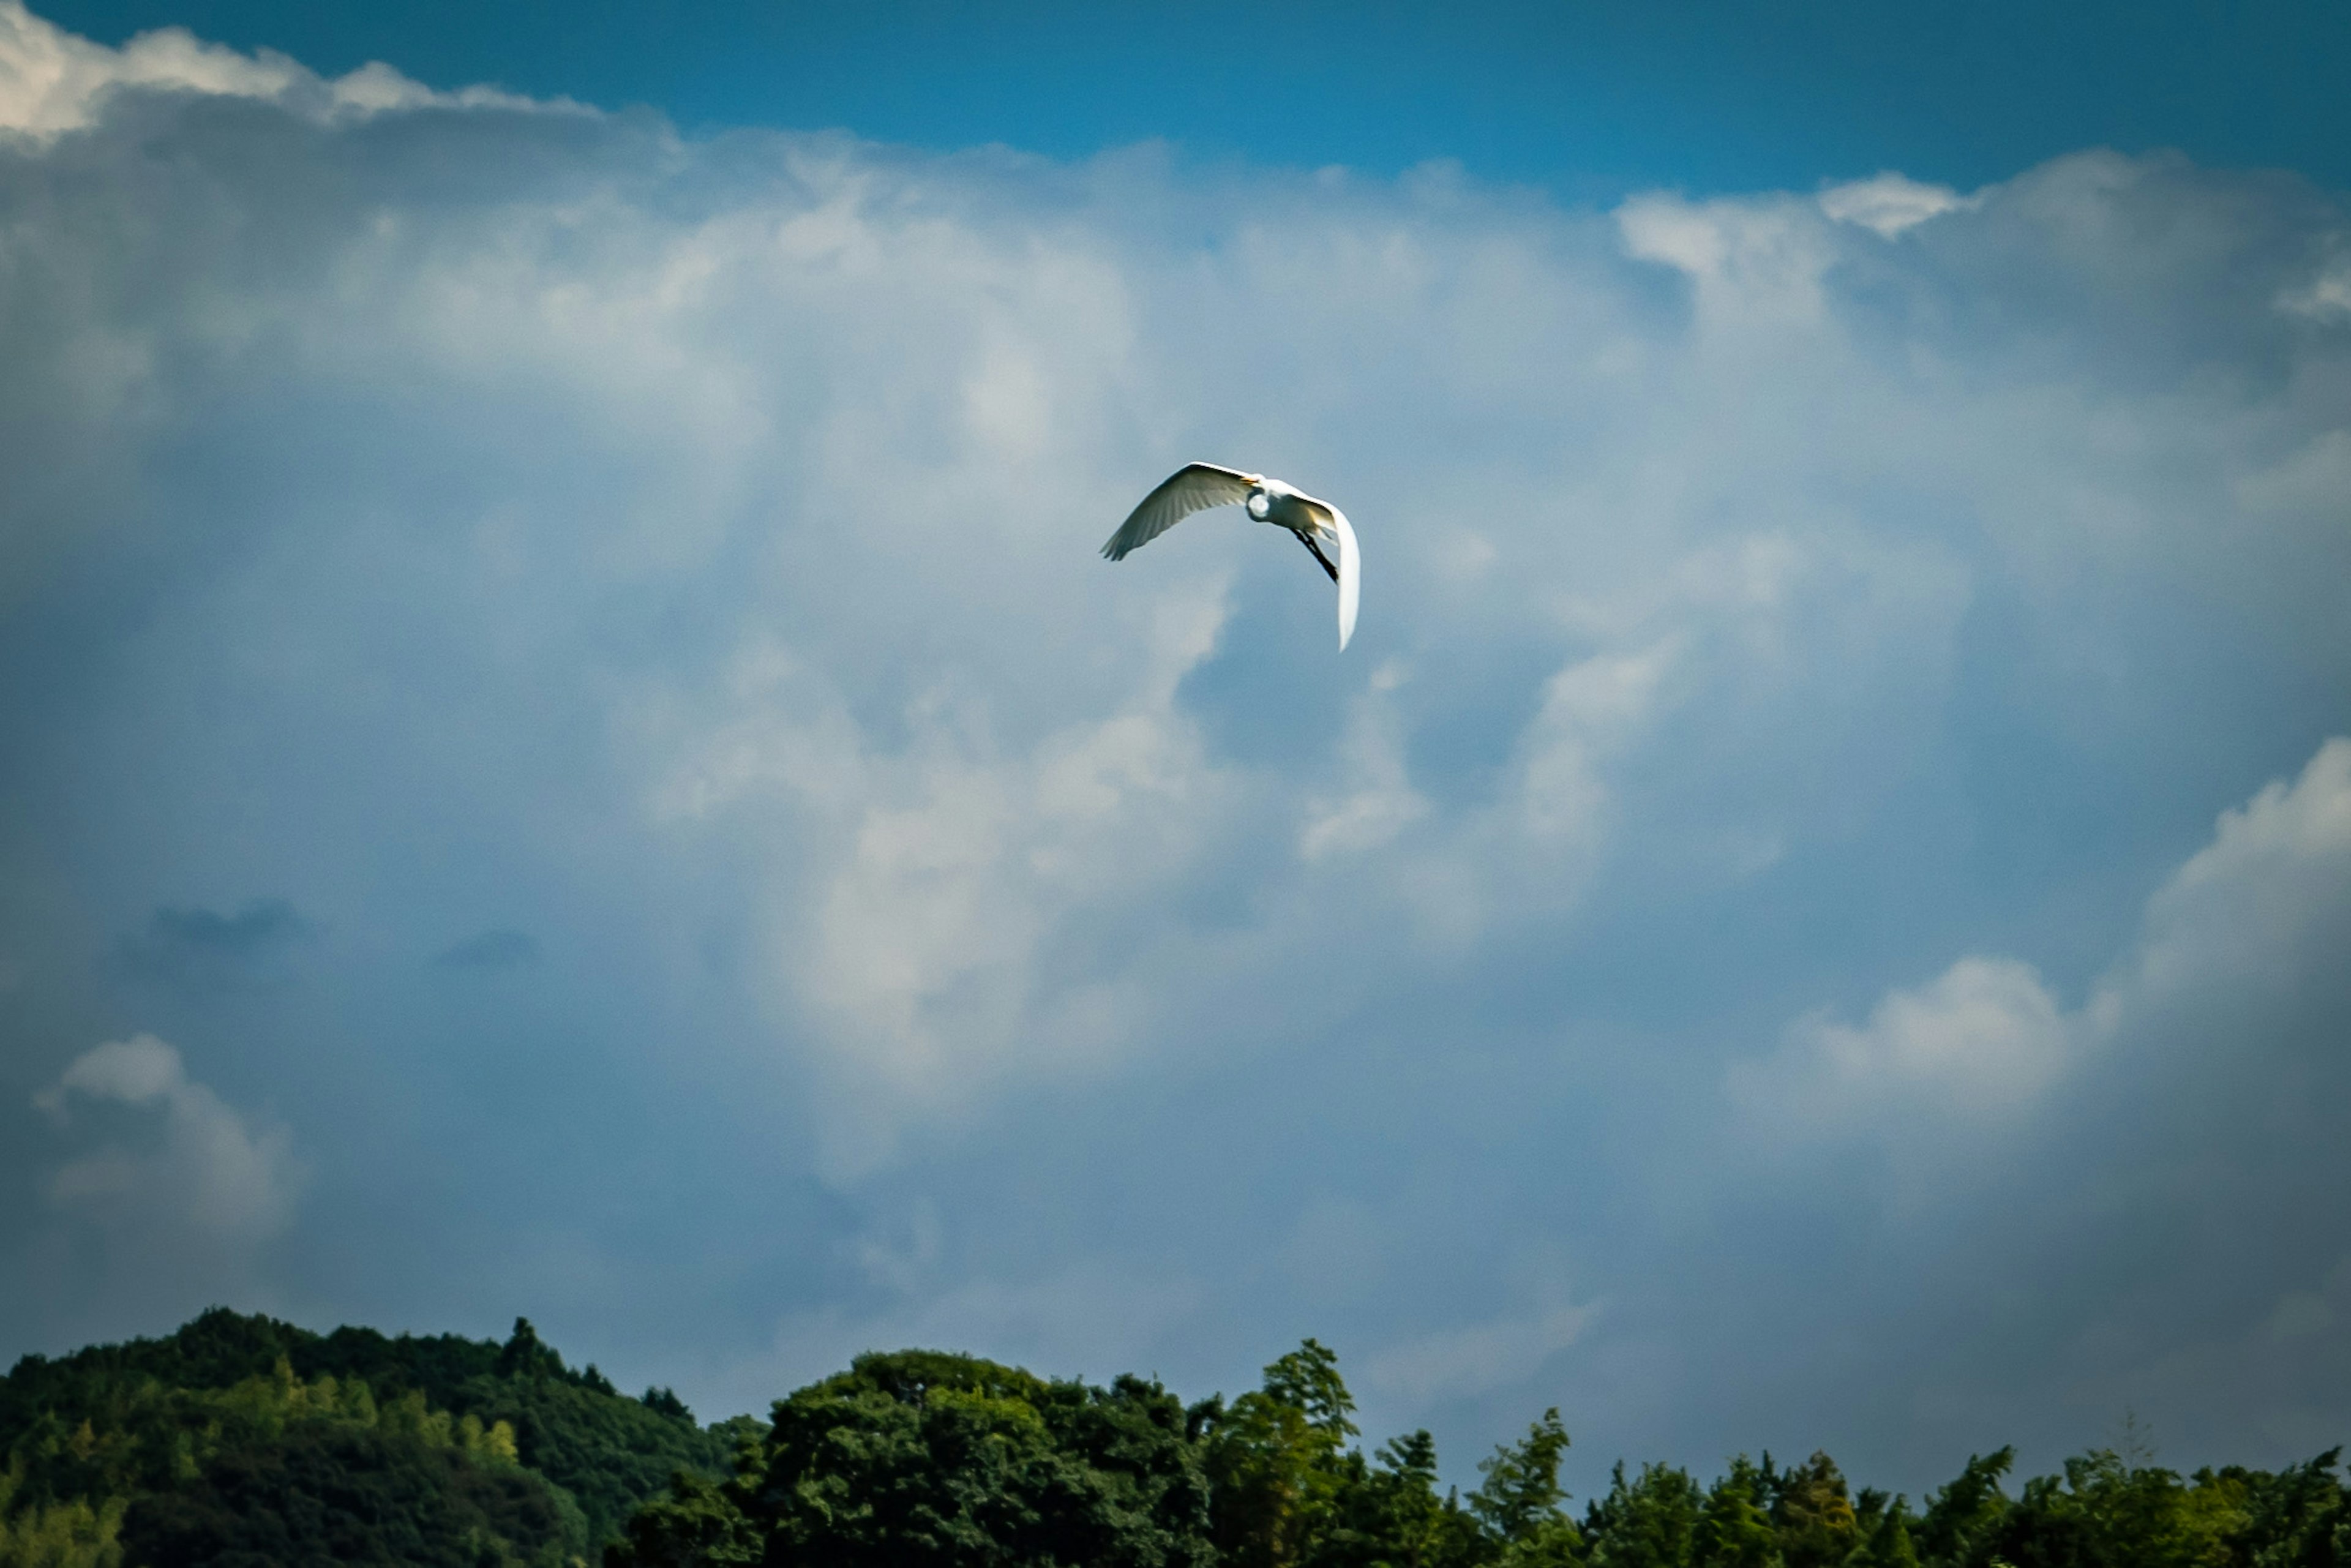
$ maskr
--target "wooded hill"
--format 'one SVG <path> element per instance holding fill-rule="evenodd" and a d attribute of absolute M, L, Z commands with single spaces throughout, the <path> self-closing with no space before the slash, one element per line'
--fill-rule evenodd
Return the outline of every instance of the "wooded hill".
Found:
<path fill-rule="evenodd" d="M 628 1398 L 591 1366 L 575 1372 L 521 1320 L 505 1345 L 451 1335 L 395 1337 L 348 1326 L 323 1336 L 280 1322 L 214 1309 L 167 1338 L 90 1348 L 56 1360 L 28 1355 L 0 1384 L 0 1564 L 6 1568 L 162 1568 L 168 1564 L 558 1564 L 595 1559 L 598 1546 L 679 1472 L 726 1474 L 737 1440 L 759 1429 L 747 1419 L 704 1427 L 664 1389 Z"/>
<path fill-rule="evenodd" d="M 664 1389 L 630 1399 L 590 1367 L 574 1372 L 521 1321 L 506 1344 L 344 1328 L 324 1337 L 272 1320 L 213 1311 L 168 1338 L 22 1361 L 0 1386 L 0 1568 L 254 1568 L 337 1563 L 561 1564 L 601 1557 L 608 1568 L 758 1563 L 805 1568 L 2351 1568 L 2351 1499 L 2332 1451 L 2275 1473 L 2231 1467 L 2183 1478 L 2139 1453 L 2096 1449 L 2009 1490 L 2010 1450 L 1973 1458 L 1956 1479 L 1919 1501 L 1850 1486 L 1825 1453 L 1792 1467 L 1739 1457 L 1708 1483 L 1663 1463 L 1615 1469 L 1608 1492 L 1572 1511 L 1557 1479 L 1569 1436 L 1553 1410 L 1484 1460 L 1468 1494 L 1439 1484 L 1434 1442 L 1420 1431 L 1364 1449 L 1334 1356 L 1313 1340 L 1269 1366 L 1258 1390 L 1186 1404 L 1152 1380 L 1052 1381 L 980 1359 L 921 1350 L 874 1355 L 776 1403 L 768 1425 L 742 1416 L 703 1427 Z"/>

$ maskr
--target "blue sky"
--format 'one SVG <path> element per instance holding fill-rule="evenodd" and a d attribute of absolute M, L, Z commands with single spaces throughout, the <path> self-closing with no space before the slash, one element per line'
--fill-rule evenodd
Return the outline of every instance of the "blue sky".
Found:
<path fill-rule="evenodd" d="M 945 1343 L 1068 1374 L 1155 1369 L 1187 1392 L 1237 1388 L 1305 1333 L 1335 1344 L 1377 1434 L 1429 1425 L 1453 1474 L 1555 1403 L 1585 1492 L 1615 1459 L 1831 1449 L 1859 1479 L 1917 1490 L 2004 1441 L 2041 1467 L 2140 1416 L 2175 1463 L 2289 1461 L 2343 1440 L 2351 1410 L 2351 1156 L 2339 1134 L 2351 1018 L 2351 272 L 2337 12 L 1963 14 L 1610 12 L 1151 13 L 1104 34 L 1050 12 L 684 12 L 650 46 L 611 12 L 221 8 L 0 16 L 0 1355 L 166 1328 L 214 1300 L 329 1322 L 499 1333 L 517 1312 L 631 1387 L 672 1383 L 706 1416 L 751 1408 L 876 1343 Z M 1364 621 L 1343 655 L 1311 565 L 1231 512 L 1201 517 L 1114 568 L 1094 551 L 1144 488 L 1194 456 L 1270 471 L 1344 505 L 1364 539 Z M 1300 68 L 1201 72 L 1232 39 Z"/>
<path fill-rule="evenodd" d="M 1163 137 L 1196 157 L 1391 173 L 1429 159 L 1458 159 L 1487 180 L 1534 182 L 1575 195 L 1665 184 L 1702 191 L 1796 187 L 1898 167 L 1917 178 L 1971 187 L 2084 146 L 2182 150 L 2206 163 L 2293 168 L 2338 186 L 2351 175 L 2351 114 L 2339 89 L 2351 19 L 2332 5 L 1923 4 L 1393 4 L 1370 5 L 742 3 L 448 5 L 436 0 L 335 7 L 263 0 L 68 0 L 43 14 L 105 43 L 173 24 L 242 48 L 276 47 L 329 75 L 382 58 L 432 83 L 496 82 L 535 96 L 569 96 L 609 109 L 648 104 L 686 127 L 841 128 L 865 138 L 945 150 L 994 142 L 1063 158 Z"/>

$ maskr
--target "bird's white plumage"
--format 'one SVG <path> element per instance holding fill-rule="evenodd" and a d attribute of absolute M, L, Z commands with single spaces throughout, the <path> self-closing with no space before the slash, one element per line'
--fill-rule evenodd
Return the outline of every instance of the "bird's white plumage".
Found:
<path fill-rule="evenodd" d="M 1353 528 L 1339 508 L 1299 491 L 1281 481 L 1205 463 L 1192 463 L 1180 469 L 1149 493 L 1103 546 L 1102 555 L 1114 562 L 1156 537 L 1193 512 L 1228 504 L 1245 503 L 1251 517 L 1290 529 L 1306 543 L 1337 585 L 1340 649 L 1346 648 L 1355 624 L 1360 595 L 1360 553 Z M 1337 556 L 1335 563 L 1324 547 L 1331 546 Z"/>
<path fill-rule="evenodd" d="M 1103 557 L 1115 561 L 1155 538 L 1190 513 L 1218 506 L 1242 503 L 1260 482 L 1259 476 L 1203 463 L 1193 463 L 1177 471 L 1144 498 L 1102 549 Z"/>
<path fill-rule="evenodd" d="M 1359 551 L 1354 533 L 1345 516 L 1335 508 L 1331 508 L 1339 543 L 1338 579 L 1338 617 L 1340 649 L 1344 650 L 1352 635 L 1357 616 L 1360 582 Z"/>

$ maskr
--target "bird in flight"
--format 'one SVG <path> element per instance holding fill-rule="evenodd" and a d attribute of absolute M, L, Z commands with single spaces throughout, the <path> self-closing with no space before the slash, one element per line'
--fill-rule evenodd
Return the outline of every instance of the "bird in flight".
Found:
<path fill-rule="evenodd" d="M 1250 517 L 1288 528 L 1301 540 L 1337 585 L 1339 643 L 1343 651 L 1353 631 L 1359 598 L 1359 557 L 1356 538 L 1344 514 L 1328 503 L 1304 494 L 1282 481 L 1203 463 L 1192 463 L 1178 470 L 1147 495 L 1102 548 L 1102 556 L 1114 562 L 1153 539 L 1193 512 L 1234 503 L 1243 504 Z"/>

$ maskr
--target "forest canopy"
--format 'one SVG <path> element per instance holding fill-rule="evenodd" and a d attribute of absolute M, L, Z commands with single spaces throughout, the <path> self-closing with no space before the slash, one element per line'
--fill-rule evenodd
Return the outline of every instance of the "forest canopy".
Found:
<path fill-rule="evenodd" d="M 392 1337 L 359 1327 L 319 1335 L 285 1322 L 214 1309 L 166 1338 L 89 1348 L 62 1358 L 24 1357 L 0 1385 L 0 1568 L 213 1563 L 554 1564 L 591 1558 L 635 1508 L 683 1473 L 725 1474 L 743 1422 L 702 1427 L 666 1389 L 629 1399 L 591 1366 L 574 1371 L 521 1319 L 505 1343 L 447 1335 Z"/>
<path fill-rule="evenodd" d="M 2351 1500 L 2334 1449 L 2275 1472 L 2232 1467 L 2178 1475 L 2132 1439 L 2066 1460 L 2060 1473 L 2015 1480 L 2010 1448 L 1973 1457 L 1949 1482 L 1917 1500 L 1851 1483 L 1825 1452 L 1792 1464 L 1738 1455 L 1708 1480 L 1664 1461 L 1615 1466 L 1606 1492 L 1573 1508 L 1558 1478 L 1571 1435 L 1554 1408 L 1481 1460 L 1468 1492 L 1440 1482 L 1434 1440 L 1423 1430 L 1365 1445 L 1335 1354 L 1312 1339 L 1267 1366 L 1259 1388 L 1186 1403 L 1155 1380 L 1124 1375 L 1102 1386 L 934 1350 L 875 1354 L 775 1402 L 766 1424 L 743 1416 L 705 1427 L 665 1388 L 627 1397 L 592 1366 L 574 1371 L 521 1319 L 505 1343 L 345 1328 L 323 1336 L 271 1319 L 214 1310 L 166 1338 L 22 1360 L 0 1385 L 0 1568 L 258 1568 L 259 1564 L 658 1565 L 996 1568 L 2351 1568 Z"/>

